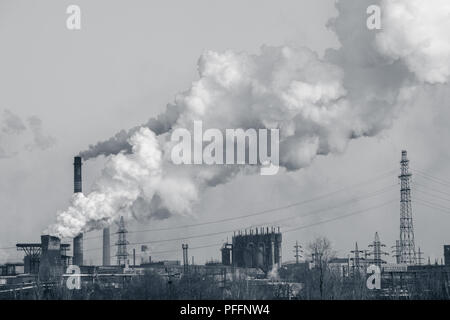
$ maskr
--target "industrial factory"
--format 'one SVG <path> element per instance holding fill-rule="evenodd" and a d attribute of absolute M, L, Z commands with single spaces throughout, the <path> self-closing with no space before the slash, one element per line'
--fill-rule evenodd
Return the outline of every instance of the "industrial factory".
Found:
<path fill-rule="evenodd" d="M 58 237 L 46 234 L 41 236 L 39 243 L 16 243 L 16 249 L 23 253 L 23 262 L 0 265 L 0 296 L 17 297 L 18 292 L 25 295 L 35 289 L 38 284 L 44 288 L 50 289 L 63 283 L 75 275 L 83 286 L 97 285 L 118 290 L 149 272 L 155 272 L 170 285 L 176 279 L 194 275 L 201 275 L 202 279 L 209 278 L 218 283 L 222 289 L 231 287 L 225 283 L 239 279 L 245 279 L 258 288 L 265 286 L 273 287 L 274 283 L 284 289 L 277 291 L 278 297 L 292 297 L 294 292 L 301 293 L 307 282 L 308 274 L 323 272 L 324 267 L 339 278 L 343 285 L 349 286 L 358 278 L 365 277 L 369 269 L 374 267 L 380 269 L 383 288 L 377 294 L 378 298 L 395 297 L 413 297 L 411 285 L 428 281 L 432 278 L 444 280 L 443 287 L 449 289 L 450 283 L 446 280 L 450 274 L 450 245 L 444 245 L 444 259 L 439 261 L 423 263 L 423 252 L 416 248 L 411 205 L 411 175 L 406 150 L 401 154 L 400 187 L 400 238 L 395 244 L 392 256 L 386 249 L 386 245 L 382 243 L 379 233 L 375 231 L 374 240 L 363 251 L 357 242 L 346 257 L 328 256 L 323 242 L 317 246 L 308 248 L 308 257 L 302 255 L 302 246 L 296 242 L 294 246 L 295 262 L 282 260 L 282 233 L 279 227 L 256 227 L 235 231 L 230 241 L 217 248 L 218 255 L 220 250 L 221 261 L 212 260 L 202 265 L 196 265 L 193 258 L 189 259 L 189 245 L 185 242 L 181 246 L 183 261 L 173 260 L 153 261 L 146 245 L 141 246 L 141 260 L 136 262 L 136 248 L 131 255 L 128 251 L 127 230 L 123 216 L 117 223 L 117 240 L 114 244 L 117 249 L 113 262 L 111 258 L 111 241 L 110 228 L 103 229 L 102 238 L 102 265 L 85 265 L 83 255 L 83 233 L 79 234 L 73 238 L 71 243 L 64 242 Z M 82 193 L 82 158 L 74 157 L 74 193 Z M 299 279 L 288 275 L 293 272 L 300 272 L 305 279 L 301 282 L 295 282 Z M 390 255 L 395 259 L 395 263 L 388 263 L 385 257 Z"/>
<path fill-rule="evenodd" d="M 78 234 L 73 240 L 72 244 L 62 242 L 60 238 L 50 235 L 42 235 L 39 243 L 16 243 L 17 250 L 24 253 L 23 263 L 5 264 L 0 270 L 0 294 L 10 291 L 1 289 L 24 283 L 33 283 L 37 280 L 41 283 L 52 286 L 71 276 L 72 271 L 67 272 L 69 267 L 74 266 L 79 268 L 80 275 L 83 283 L 92 283 L 100 280 L 113 286 L 119 286 L 133 277 L 141 275 L 147 270 L 156 271 L 169 276 L 168 272 L 178 276 L 191 272 L 206 274 L 213 274 L 217 273 L 231 276 L 242 275 L 262 278 L 275 267 L 281 266 L 281 241 L 282 237 L 279 228 L 270 227 L 240 231 L 234 234 L 232 243 L 225 243 L 221 249 L 222 261 L 216 262 L 212 261 L 203 265 L 189 265 L 188 250 L 188 244 L 182 244 L 183 256 L 183 262 L 177 261 L 152 261 L 150 255 L 147 262 L 143 260 L 137 265 L 134 249 L 132 263 L 130 263 L 130 255 L 127 250 L 126 229 L 123 217 L 120 218 L 117 232 L 118 238 L 115 244 L 117 248 L 116 260 L 114 264 L 111 263 L 111 251 L 110 228 L 103 229 L 102 244 L 102 266 L 85 265 L 83 255 L 83 233 Z M 74 193 L 82 193 L 82 157 L 74 157 Z M 142 245 L 142 252 L 146 252 L 147 248 Z"/>
<path fill-rule="evenodd" d="M 279 227 L 277 231 L 272 227 L 271 229 L 267 228 L 258 228 L 238 232 L 238 234 L 235 233 L 232 239 L 232 244 L 225 243 L 222 249 L 222 264 L 228 266 L 232 265 L 236 267 L 247 268 L 258 268 L 266 272 L 270 271 L 275 265 L 279 267 L 281 266 L 281 246 L 282 236 Z"/>

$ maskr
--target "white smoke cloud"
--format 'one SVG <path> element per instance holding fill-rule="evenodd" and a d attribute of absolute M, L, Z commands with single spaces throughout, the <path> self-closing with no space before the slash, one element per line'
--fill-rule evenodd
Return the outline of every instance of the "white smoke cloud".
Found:
<path fill-rule="evenodd" d="M 426 1 L 416 0 L 384 0 L 382 3 L 382 14 L 383 32 L 377 36 L 377 44 L 381 52 L 393 58 L 402 60 L 420 81 L 425 81 L 431 83 L 446 83 L 450 75 L 450 43 L 449 39 L 450 23 L 450 2 L 447 0 L 430 0 Z"/>
<path fill-rule="evenodd" d="M 86 159 L 102 155 L 109 156 L 103 174 L 89 195 L 75 194 L 69 209 L 58 213 L 56 224 L 50 227 L 49 232 L 62 236 L 74 236 L 80 232 L 103 227 L 118 219 L 122 215 L 139 219 L 153 218 L 162 219 L 175 215 L 189 215 L 205 188 L 226 182 L 239 173 L 249 174 L 257 171 L 253 166 L 174 166 L 170 159 L 172 143 L 170 137 L 171 130 L 178 128 L 192 129 L 194 120 L 202 120 L 204 130 L 211 128 L 225 129 L 230 128 L 280 128 L 280 165 L 289 171 L 307 167 L 317 156 L 344 151 L 350 140 L 363 136 L 373 136 L 391 125 L 399 108 L 407 100 L 417 83 L 409 70 L 409 63 L 401 56 L 397 56 L 377 46 L 383 38 L 395 33 L 388 22 L 379 34 L 365 28 L 366 8 L 374 1 L 364 0 L 347 0 L 336 3 L 340 15 L 329 24 L 335 31 L 342 45 L 338 50 L 328 50 L 323 59 L 308 48 L 276 47 L 264 46 L 258 54 L 230 51 L 220 52 L 206 51 L 198 61 L 199 78 L 186 92 L 179 94 L 165 112 L 143 126 L 124 131 L 110 139 L 92 146 L 80 154 Z M 433 24 L 432 20 L 418 19 L 422 24 Z M 393 9 L 384 2 L 383 12 Z M 435 55 L 431 54 L 425 59 L 430 62 Z"/>
<path fill-rule="evenodd" d="M 195 188 L 190 181 L 184 182 L 172 175 L 172 171 L 164 169 L 162 154 L 159 143 L 155 134 L 147 128 L 142 128 L 128 140 L 132 147 L 132 152 L 128 154 L 122 153 L 109 158 L 103 171 L 101 179 L 95 185 L 92 192 L 87 195 L 79 193 L 73 195 L 72 204 L 68 210 L 58 213 L 56 223 L 48 228 L 45 233 L 55 234 L 65 237 L 74 237 L 82 230 L 89 230 L 108 226 L 120 216 L 140 218 L 144 215 L 147 219 L 151 215 L 164 217 L 165 211 L 177 214 L 185 214 L 187 209 L 191 207 L 191 202 L 197 199 Z"/>

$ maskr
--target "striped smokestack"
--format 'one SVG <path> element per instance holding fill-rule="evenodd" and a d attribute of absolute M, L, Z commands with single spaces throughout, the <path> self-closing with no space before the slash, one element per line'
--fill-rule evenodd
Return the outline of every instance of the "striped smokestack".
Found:
<path fill-rule="evenodd" d="M 83 233 L 81 233 L 73 239 L 73 264 L 78 266 L 83 265 Z M 78 157 L 74 157 L 74 193 L 82 193 L 82 161 L 81 157 L 77 156 Z"/>

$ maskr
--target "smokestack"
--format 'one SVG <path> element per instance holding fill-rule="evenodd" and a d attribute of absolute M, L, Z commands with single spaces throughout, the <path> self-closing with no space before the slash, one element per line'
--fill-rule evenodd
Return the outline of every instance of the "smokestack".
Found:
<path fill-rule="evenodd" d="M 82 191 L 82 161 L 81 157 L 77 157 L 74 157 L 74 193 L 81 193 Z"/>
<path fill-rule="evenodd" d="M 111 265 L 110 258 L 110 229 L 108 228 L 104 228 L 103 231 L 103 264 L 104 266 L 108 266 Z"/>
<path fill-rule="evenodd" d="M 79 266 L 83 265 L 83 233 L 81 233 L 73 239 L 73 264 Z"/>
<path fill-rule="evenodd" d="M 73 239 L 73 264 L 78 266 L 83 265 L 83 234 L 81 233 Z M 77 156 L 78 157 L 74 157 L 74 193 L 82 193 L 82 161 L 81 157 Z"/>

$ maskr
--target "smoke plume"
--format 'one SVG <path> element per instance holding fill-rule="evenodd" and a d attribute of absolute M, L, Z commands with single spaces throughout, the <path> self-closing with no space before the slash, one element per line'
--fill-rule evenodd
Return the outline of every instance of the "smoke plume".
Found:
<path fill-rule="evenodd" d="M 369 30 L 366 26 L 366 8 L 375 1 L 361 0 L 345 0 L 336 3 L 339 15 L 328 24 L 335 32 L 341 44 L 341 48 L 328 50 L 322 58 L 308 48 L 277 47 L 263 46 L 258 54 L 230 51 L 220 52 L 206 51 L 198 61 L 199 79 L 186 91 L 178 95 L 173 103 L 169 104 L 164 113 L 142 125 L 127 131 L 123 130 L 109 140 L 95 144 L 80 154 L 85 160 L 103 155 L 108 157 L 102 176 L 88 195 L 75 194 L 70 208 L 57 214 L 57 223 L 50 227 L 50 232 L 63 236 L 73 236 L 80 232 L 103 227 L 116 220 L 121 215 L 138 219 L 152 218 L 161 219 L 176 215 L 189 215 L 204 189 L 227 181 L 240 173 L 254 173 L 256 168 L 249 166 L 174 166 L 170 159 L 170 132 L 178 127 L 192 130 L 193 121 L 202 120 L 204 129 L 255 128 L 280 128 L 280 165 L 287 170 L 296 170 L 308 166 L 316 156 L 343 152 L 350 140 L 365 136 L 372 136 L 389 127 L 402 106 L 406 104 L 413 88 L 425 81 L 430 83 L 447 82 L 450 68 L 449 53 L 445 32 L 427 33 L 440 28 L 440 24 L 449 13 L 449 6 L 440 0 L 424 2 L 404 0 L 378 2 L 383 13 L 382 30 Z M 438 13 L 438 19 L 430 18 L 433 13 Z M 412 20 L 416 26 L 408 26 Z M 429 9 L 435 5 L 440 9 Z"/>

